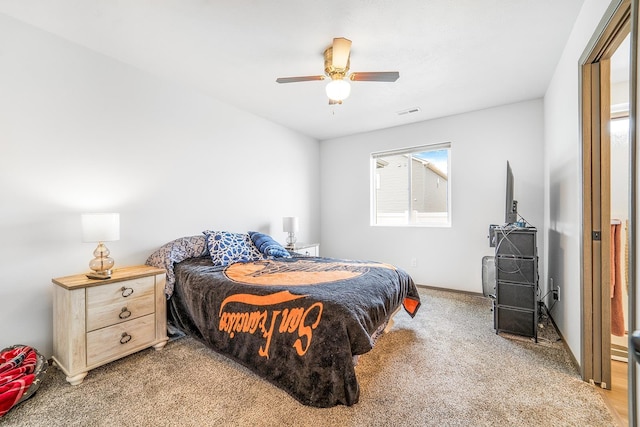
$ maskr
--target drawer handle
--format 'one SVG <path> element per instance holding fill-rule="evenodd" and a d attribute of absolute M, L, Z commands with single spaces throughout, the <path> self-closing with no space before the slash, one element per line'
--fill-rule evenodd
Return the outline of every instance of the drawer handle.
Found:
<path fill-rule="evenodd" d="M 131 316 L 132 312 L 127 309 L 127 307 L 123 307 L 120 313 L 119 314 L 119 318 L 122 319 L 126 319 Z"/>
<path fill-rule="evenodd" d="M 123 298 L 124 297 L 127 297 L 131 295 L 134 291 L 133 288 L 128 288 L 123 286 L 121 289 Z"/>
<path fill-rule="evenodd" d="M 121 344 L 125 344 L 131 340 L 132 338 L 133 337 L 125 332 L 123 332 L 121 336 L 120 341 Z"/>

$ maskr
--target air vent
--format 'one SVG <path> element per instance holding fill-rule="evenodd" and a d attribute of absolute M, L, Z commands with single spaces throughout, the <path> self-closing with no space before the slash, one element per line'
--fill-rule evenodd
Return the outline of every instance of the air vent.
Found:
<path fill-rule="evenodd" d="M 415 113 L 419 112 L 421 110 L 417 107 L 413 108 L 412 108 L 404 110 L 397 112 L 397 115 L 401 116 L 404 115 Z"/>

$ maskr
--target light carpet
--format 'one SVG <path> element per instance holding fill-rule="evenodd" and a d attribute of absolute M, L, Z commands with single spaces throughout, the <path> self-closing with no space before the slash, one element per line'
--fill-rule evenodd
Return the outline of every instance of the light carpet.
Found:
<path fill-rule="evenodd" d="M 33 397 L 14 408 L 0 420 L 0 425 L 17 426 L 388 426 L 604 426 L 616 424 L 598 390 L 581 380 L 566 351 L 549 322 L 542 330 L 539 344 L 529 339 L 496 334 L 492 327 L 491 303 L 487 298 L 458 293 L 420 288 L 423 305 L 414 320 L 401 311 L 392 330 L 380 338 L 375 348 L 361 358 L 356 369 L 361 389 L 359 403 L 351 407 L 315 408 L 302 405 L 281 390 L 189 337 L 170 342 L 161 352 L 149 349 L 91 371 L 80 386 L 70 386 L 65 382 L 63 372 L 51 366 L 41 387 Z"/>

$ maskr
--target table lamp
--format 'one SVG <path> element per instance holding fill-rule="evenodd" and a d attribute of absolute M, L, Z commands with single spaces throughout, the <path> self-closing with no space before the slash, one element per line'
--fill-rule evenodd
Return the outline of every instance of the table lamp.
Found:
<path fill-rule="evenodd" d="M 113 258 L 109 257 L 110 252 L 103 242 L 108 241 L 117 241 L 120 237 L 120 222 L 118 213 L 91 213 L 89 214 L 82 214 L 82 220 L 83 242 L 98 242 L 98 245 L 93 254 L 95 258 L 90 261 L 89 266 L 93 272 L 86 274 L 87 278 L 104 280 L 110 278 L 114 264 Z"/>
<path fill-rule="evenodd" d="M 298 230 L 299 226 L 298 225 L 298 217 L 283 217 L 283 231 L 288 233 L 288 236 L 286 240 L 287 246 L 289 248 L 293 248 L 295 244 L 296 240 L 295 234 Z"/>

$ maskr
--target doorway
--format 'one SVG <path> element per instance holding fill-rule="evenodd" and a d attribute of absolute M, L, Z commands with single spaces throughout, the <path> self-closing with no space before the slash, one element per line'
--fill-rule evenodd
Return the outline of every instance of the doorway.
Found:
<path fill-rule="evenodd" d="M 583 379 L 616 393 L 620 401 L 615 406 L 621 418 L 628 419 L 627 368 L 628 315 L 624 309 L 628 305 L 629 264 L 629 231 L 633 224 L 629 191 L 631 181 L 630 164 L 631 153 L 629 141 L 629 61 L 631 50 L 628 42 L 631 26 L 631 0 L 620 0 L 581 59 L 582 87 L 583 226 L 582 319 L 582 355 L 581 366 Z M 620 131 L 626 125 L 626 143 Z M 614 134 L 610 133 L 615 129 L 619 130 Z"/>
<path fill-rule="evenodd" d="M 624 419 L 628 418 L 628 378 L 629 304 L 629 215 L 630 210 L 629 189 L 630 176 L 629 113 L 630 37 L 628 33 L 620 46 L 614 51 L 610 59 L 610 124 L 609 128 L 610 142 L 610 206 L 611 228 L 610 234 L 611 270 L 610 294 L 611 308 L 611 391 L 608 395 L 617 413 Z"/>

